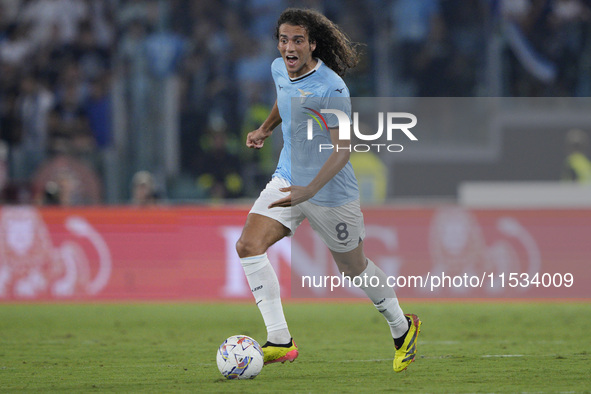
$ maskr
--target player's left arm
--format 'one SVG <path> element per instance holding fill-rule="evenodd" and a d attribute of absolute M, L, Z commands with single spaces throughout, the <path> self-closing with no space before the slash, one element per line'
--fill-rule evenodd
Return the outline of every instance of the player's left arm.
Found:
<path fill-rule="evenodd" d="M 293 185 L 279 190 L 283 192 L 290 192 L 290 195 L 276 201 L 269 205 L 269 208 L 294 206 L 310 199 L 335 176 L 338 172 L 342 170 L 349 160 L 350 156 L 350 140 L 339 140 L 338 136 L 340 132 L 338 128 L 329 129 L 333 147 L 333 151 L 316 176 L 307 186 L 297 186 Z"/>

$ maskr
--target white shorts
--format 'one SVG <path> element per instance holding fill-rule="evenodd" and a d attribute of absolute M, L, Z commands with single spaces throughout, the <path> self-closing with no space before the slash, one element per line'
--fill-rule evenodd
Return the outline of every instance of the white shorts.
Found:
<path fill-rule="evenodd" d="M 262 215 L 276 220 L 289 229 L 292 235 L 306 217 L 314 231 L 319 235 L 330 250 L 343 253 L 355 249 L 365 236 L 365 229 L 359 199 L 337 207 L 330 207 L 320 206 L 307 201 L 292 207 L 283 207 L 267 208 L 270 204 L 290 194 L 278 190 L 281 188 L 290 186 L 286 180 L 275 176 L 267 185 L 255 202 L 250 212 Z"/>

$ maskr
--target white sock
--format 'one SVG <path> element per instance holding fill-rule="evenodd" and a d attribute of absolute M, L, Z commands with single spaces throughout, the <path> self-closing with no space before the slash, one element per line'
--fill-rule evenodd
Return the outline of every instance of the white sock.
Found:
<path fill-rule="evenodd" d="M 387 286 L 387 275 L 369 259 L 367 259 L 368 264 L 365 270 L 359 275 L 362 279 L 367 274 L 367 280 L 362 282 L 369 284 L 371 277 L 377 277 L 378 281 L 373 284 L 378 283 L 378 286 L 374 286 L 361 287 L 374 304 L 378 311 L 384 316 L 390 327 L 393 338 L 399 338 L 405 334 L 409 327 L 408 322 L 402 310 L 399 305 L 394 289 Z"/>
<path fill-rule="evenodd" d="M 250 287 L 258 307 L 261 313 L 267 329 L 267 341 L 277 344 L 285 344 L 290 342 L 291 338 L 284 315 L 280 295 L 280 288 L 278 278 L 265 253 L 261 255 L 243 258 L 240 259 Z"/>

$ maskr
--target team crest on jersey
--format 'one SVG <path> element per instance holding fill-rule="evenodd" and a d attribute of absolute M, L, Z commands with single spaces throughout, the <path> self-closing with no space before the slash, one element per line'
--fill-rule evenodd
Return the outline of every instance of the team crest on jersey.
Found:
<path fill-rule="evenodd" d="M 307 97 L 311 96 L 314 93 L 310 92 L 307 92 L 301 89 L 298 89 L 298 90 L 300 93 L 300 98 L 301 98 L 300 102 L 303 104 Z"/>

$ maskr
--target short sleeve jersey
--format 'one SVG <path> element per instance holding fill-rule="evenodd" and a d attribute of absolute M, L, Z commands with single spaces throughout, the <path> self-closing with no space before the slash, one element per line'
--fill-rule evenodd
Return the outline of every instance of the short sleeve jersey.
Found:
<path fill-rule="evenodd" d="M 281 177 L 293 185 L 306 186 L 313 180 L 332 152 L 329 128 L 338 128 L 339 123 L 336 116 L 328 113 L 321 114 L 321 109 L 335 109 L 344 112 L 351 120 L 351 105 L 349 91 L 342 78 L 319 59 L 315 68 L 306 74 L 295 79 L 290 78 L 282 58 L 277 58 L 272 64 L 272 74 L 276 88 L 278 109 L 282 120 L 283 146 L 276 171 L 273 176 Z M 349 161 L 342 170 L 338 173 L 309 201 L 317 205 L 333 207 L 343 205 L 359 198 L 358 186 L 351 163 Z"/>

